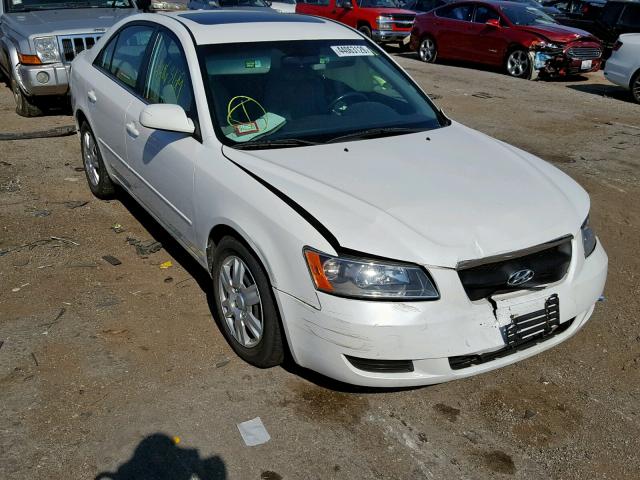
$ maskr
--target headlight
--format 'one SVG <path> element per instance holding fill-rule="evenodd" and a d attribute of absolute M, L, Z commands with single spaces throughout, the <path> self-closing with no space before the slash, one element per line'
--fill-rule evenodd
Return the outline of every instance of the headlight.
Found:
<path fill-rule="evenodd" d="M 339 296 L 366 299 L 377 299 L 432 300 L 440 298 L 438 292 L 428 274 L 421 267 L 390 262 L 351 257 L 336 257 L 305 248 L 304 255 L 316 288 L 321 291 Z"/>
<path fill-rule="evenodd" d="M 60 57 L 56 39 L 55 37 L 40 37 L 34 39 L 34 44 L 35 50 L 42 63 L 54 63 L 60 61 Z"/>
<path fill-rule="evenodd" d="M 540 50 L 558 50 L 562 48 L 561 45 L 554 43 L 545 41 L 541 41 L 535 46 Z"/>
<path fill-rule="evenodd" d="M 592 254 L 595 249 L 597 243 L 596 236 L 594 232 L 589 225 L 589 215 L 581 226 L 581 233 L 585 258 Z"/>
<path fill-rule="evenodd" d="M 376 18 L 376 22 L 379 30 L 392 30 L 393 28 L 393 18 L 389 16 L 379 16 Z"/>

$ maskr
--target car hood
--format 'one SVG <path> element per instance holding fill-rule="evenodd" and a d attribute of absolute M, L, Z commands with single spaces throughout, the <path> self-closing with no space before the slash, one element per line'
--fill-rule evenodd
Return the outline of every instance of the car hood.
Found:
<path fill-rule="evenodd" d="M 117 9 L 101 8 L 87 8 L 47 10 L 5 14 L 3 18 L 15 31 L 26 37 L 37 35 L 62 35 L 80 33 L 89 33 L 101 31 L 105 31 L 118 21 L 137 12 L 136 8 L 121 8 Z"/>
<path fill-rule="evenodd" d="M 544 37 L 553 42 L 566 43 L 578 40 L 579 39 L 599 42 L 593 35 L 586 31 L 558 24 L 559 25 L 535 26 L 521 26 L 517 28 Z"/>
<path fill-rule="evenodd" d="M 518 250 L 543 243 L 578 231 L 589 211 L 589 198 L 586 192 L 569 177 L 549 164 L 529 154 L 454 122 L 451 126 L 427 132 L 376 139 L 298 148 L 244 151 L 223 146 L 225 156 L 271 185 L 298 204 L 319 221 L 334 235 L 342 247 L 374 255 L 422 264 L 454 268 L 458 262 Z"/>
<path fill-rule="evenodd" d="M 417 12 L 398 8 L 393 8 L 375 7 L 371 7 L 360 7 L 361 10 L 370 10 L 375 11 L 382 15 L 408 15 L 415 16 Z"/>

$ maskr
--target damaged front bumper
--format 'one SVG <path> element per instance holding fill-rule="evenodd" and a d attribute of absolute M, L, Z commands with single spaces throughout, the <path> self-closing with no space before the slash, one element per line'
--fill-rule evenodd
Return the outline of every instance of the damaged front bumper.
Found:
<path fill-rule="evenodd" d="M 568 45 L 562 48 L 548 48 L 540 45 L 536 45 L 530 50 L 529 55 L 532 67 L 532 78 L 547 76 L 548 77 L 559 77 L 584 73 L 596 72 L 600 69 L 602 60 L 601 61 L 602 49 L 597 44 L 593 45 L 590 44 L 585 46 Z"/>
<path fill-rule="evenodd" d="M 499 314 L 493 303 L 485 299 L 471 302 L 465 293 L 456 270 L 443 268 L 429 269 L 442 295 L 441 300 L 422 302 L 394 302 L 354 300 L 318 293 L 321 309 L 314 308 L 281 291 L 274 290 L 284 321 L 284 325 L 294 359 L 300 365 L 341 381 L 361 386 L 382 387 L 416 386 L 439 383 L 483 373 L 521 360 L 555 346 L 573 335 L 586 324 L 604 288 L 608 259 L 600 243 L 588 259 L 573 259 L 565 278 L 541 291 L 521 291 L 508 301 L 515 304 L 557 296 L 560 306 L 555 333 L 532 345 L 504 353 L 508 340 L 505 335 L 512 317 Z"/>

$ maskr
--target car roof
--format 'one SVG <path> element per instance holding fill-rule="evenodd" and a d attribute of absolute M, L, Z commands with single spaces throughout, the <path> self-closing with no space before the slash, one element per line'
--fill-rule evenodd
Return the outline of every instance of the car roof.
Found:
<path fill-rule="evenodd" d="M 162 13 L 162 15 L 174 18 L 187 27 L 197 44 L 241 43 L 263 41 L 308 40 L 337 39 L 362 39 L 361 35 L 351 29 L 334 22 L 318 17 L 294 14 L 284 14 L 274 11 L 240 10 L 236 8 L 232 9 L 189 11 Z"/>

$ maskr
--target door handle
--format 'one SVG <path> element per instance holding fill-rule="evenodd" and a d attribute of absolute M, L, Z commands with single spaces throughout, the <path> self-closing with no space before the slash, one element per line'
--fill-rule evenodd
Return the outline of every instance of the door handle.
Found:
<path fill-rule="evenodd" d="M 88 100 L 92 103 L 96 103 L 97 101 L 97 97 L 95 93 L 95 91 L 91 90 L 87 92 L 87 94 Z"/>
<path fill-rule="evenodd" d="M 134 122 L 130 122 L 125 125 L 127 131 L 132 137 L 137 138 L 140 134 L 140 132 L 138 131 Z"/>

